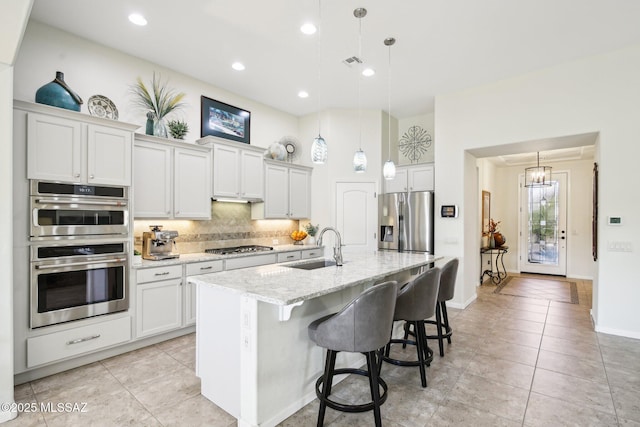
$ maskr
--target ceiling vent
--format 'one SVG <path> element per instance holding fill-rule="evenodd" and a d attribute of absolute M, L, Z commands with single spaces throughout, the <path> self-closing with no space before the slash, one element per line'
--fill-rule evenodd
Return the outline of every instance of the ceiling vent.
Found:
<path fill-rule="evenodd" d="M 342 61 L 344 64 L 350 67 L 354 65 L 355 64 L 361 64 L 363 63 L 362 59 L 357 57 L 358 56 L 352 56 Z"/>

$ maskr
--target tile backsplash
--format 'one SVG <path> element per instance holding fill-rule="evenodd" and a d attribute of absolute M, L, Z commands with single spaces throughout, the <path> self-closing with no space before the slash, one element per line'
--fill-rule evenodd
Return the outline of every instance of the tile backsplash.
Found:
<path fill-rule="evenodd" d="M 181 253 L 197 253 L 209 248 L 215 248 L 254 244 L 259 245 L 275 246 L 274 240 L 277 240 L 279 245 L 293 243 L 289 236 L 292 231 L 299 229 L 299 220 L 251 220 L 251 205 L 246 203 L 212 202 L 211 207 L 212 219 L 199 221 L 193 220 L 162 220 L 158 219 L 146 220 L 134 220 L 134 245 L 136 249 L 141 250 L 142 242 L 142 233 L 149 230 L 149 225 L 162 225 L 164 230 L 178 230 L 179 236 L 176 240 L 177 251 Z"/>

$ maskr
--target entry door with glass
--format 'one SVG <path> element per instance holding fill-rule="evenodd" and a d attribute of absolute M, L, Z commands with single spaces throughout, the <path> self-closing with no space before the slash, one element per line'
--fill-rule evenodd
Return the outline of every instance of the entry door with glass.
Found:
<path fill-rule="evenodd" d="M 567 172 L 557 172 L 552 175 L 551 186 L 539 187 L 524 187 L 523 178 L 520 179 L 521 200 L 520 265 L 521 272 L 566 276 L 567 226 Z"/>

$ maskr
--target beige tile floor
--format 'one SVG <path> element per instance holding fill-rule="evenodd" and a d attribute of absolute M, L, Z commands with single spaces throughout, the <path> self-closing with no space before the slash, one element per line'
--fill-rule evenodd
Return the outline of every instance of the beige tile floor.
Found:
<path fill-rule="evenodd" d="M 478 299 L 464 310 L 449 310 L 454 336 L 443 358 L 436 356 L 427 372 L 428 388 L 420 388 L 417 369 L 384 365 L 382 373 L 389 386 L 388 399 L 382 408 L 383 424 L 390 427 L 462 426 L 640 426 L 640 341 L 595 333 L 590 322 L 591 283 L 574 279 L 578 286 L 580 306 L 543 299 L 494 294 L 492 285 L 480 287 Z M 20 402 L 86 402 L 86 413 L 24 413 L 4 426 L 236 426 L 235 420 L 199 394 L 200 383 L 194 372 L 194 335 L 189 335 L 16 387 L 16 400 Z M 350 377 L 335 387 L 335 395 L 350 402 L 367 400 L 368 386 L 365 379 Z M 372 413 L 346 414 L 328 409 L 325 424 L 332 427 L 347 426 L 369 426 L 373 424 Z M 281 426 L 315 426 L 318 404 L 314 401 L 282 423 Z M 412 354 L 412 347 L 404 353 Z"/>

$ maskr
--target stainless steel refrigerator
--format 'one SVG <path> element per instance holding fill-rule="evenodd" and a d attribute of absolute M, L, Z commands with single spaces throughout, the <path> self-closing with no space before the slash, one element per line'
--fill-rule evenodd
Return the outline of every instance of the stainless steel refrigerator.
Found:
<path fill-rule="evenodd" d="M 379 198 L 379 223 L 378 248 L 388 250 L 434 253 L 434 194 L 431 190 L 423 192 L 407 192 L 382 194 Z"/>

